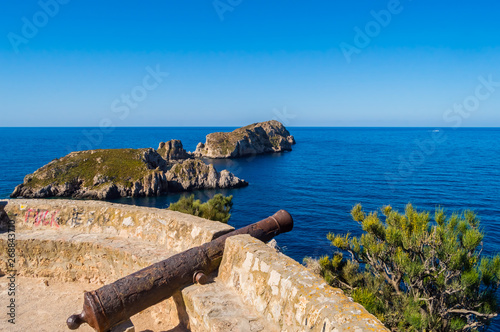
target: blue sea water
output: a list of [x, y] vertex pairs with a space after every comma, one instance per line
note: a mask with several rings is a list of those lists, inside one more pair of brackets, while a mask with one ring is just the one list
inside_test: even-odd
[[[374, 211], [387, 204], [402, 211], [409, 201], [419, 209], [433, 210], [439, 206], [450, 212], [472, 209], [480, 216], [485, 233], [484, 252], [490, 255], [500, 250], [500, 128], [461, 128], [457, 129], [413, 128], [312, 128], [292, 127], [288, 130], [295, 136], [297, 143], [290, 152], [230, 160], [211, 160], [219, 171], [225, 168], [251, 183], [248, 187], [234, 190], [214, 190], [197, 192], [196, 196], [205, 200], [219, 192], [233, 195], [234, 205], [230, 225], [240, 227], [267, 217], [280, 209], [287, 209], [295, 219], [294, 231], [277, 237], [279, 245], [284, 248], [285, 253], [300, 262], [304, 256], [316, 257], [332, 253], [333, 249], [326, 238], [327, 232], [360, 234], [360, 226], [350, 218], [349, 212], [354, 204], [361, 203], [367, 211]], [[92, 128], [0, 128], [0, 146], [2, 153], [0, 160], [0, 198], [6, 198], [25, 176], [55, 158], [59, 158], [74, 150], [94, 148], [126, 148], [157, 147], [159, 142], [174, 139], [181, 139], [187, 151], [193, 151], [198, 142], [204, 142], [206, 134], [217, 131], [229, 131], [235, 128], [155, 128], [117, 128], [108, 133]], [[179, 194], [150, 198], [122, 198], [114, 202], [164, 208], [179, 198]], [[500, 322], [496, 320], [492, 329], [500, 330]]]

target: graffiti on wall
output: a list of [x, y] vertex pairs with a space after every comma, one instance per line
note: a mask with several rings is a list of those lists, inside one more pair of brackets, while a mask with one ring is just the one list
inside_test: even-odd
[[52, 227], [59, 228], [59, 224], [58, 222], [59, 218], [58, 216], [59, 210], [53, 211], [35, 209], [29, 208], [25, 213], [25, 223], [34, 225], [35, 226], [48, 226]]
[[71, 217], [69, 221], [69, 226], [72, 227], [76, 227], [82, 225], [82, 219], [81, 215], [84, 214], [80, 212], [76, 209], [73, 209], [73, 211]]
[[25, 223], [36, 227], [41, 226], [48, 226], [58, 228], [61, 226], [77, 227], [82, 226], [86, 223], [88, 226], [94, 222], [93, 212], [91, 212], [89, 217], [80, 209], [74, 208], [67, 216], [67, 212], [61, 214], [59, 210], [48, 210], [44, 209], [28, 208], [25, 206], [21, 206], [21, 211], [25, 209], [24, 220]]

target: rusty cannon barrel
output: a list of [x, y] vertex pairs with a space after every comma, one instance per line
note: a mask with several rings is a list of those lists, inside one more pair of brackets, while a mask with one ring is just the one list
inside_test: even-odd
[[230, 232], [210, 242], [175, 255], [167, 259], [152, 265], [93, 291], [84, 293], [84, 301], [83, 310], [80, 314], [70, 316], [67, 321], [68, 328], [75, 330], [85, 322], [99, 332], [105, 332], [139, 312], [170, 297], [177, 291], [195, 282], [202, 284], [206, 282], [206, 275], [217, 269], [221, 261], [226, 239], [231, 236], [243, 234], [248, 234], [262, 241], [266, 242], [279, 234], [291, 231], [293, 227], [293, 220], [290, 214], [284, 210], [280, 210], [272, 216], [250, 225]]

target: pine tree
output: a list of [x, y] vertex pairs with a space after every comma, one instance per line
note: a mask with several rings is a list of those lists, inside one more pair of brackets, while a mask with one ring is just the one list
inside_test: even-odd
[[357, 237], [346, 234], [341, 235], [329, 233], [327, 237], [338, 250], [332, 257], [324, 256], [319, 261], [322, 275], [328, 283], [343, 290], [394, 331], [476, 331], [485, 329], [496, 314], [498, 308], [495, 294], [500, 282], [500, 256], [486, 257], [482, 256], [484, 234], [481, 230], [479, 218], [471, 210], [460, 214], [454, 213], [448, 218], [442, 209], [437, 209], [432, 221], [429, 212], [417, 212], [410, 203], [403, 214], [395, 211], [389, 206], [382, 208], [383, 222], [377, 212], [366, 214], [358, 203], [351, 211], [352, 218], [362, 226], [363, 234]]

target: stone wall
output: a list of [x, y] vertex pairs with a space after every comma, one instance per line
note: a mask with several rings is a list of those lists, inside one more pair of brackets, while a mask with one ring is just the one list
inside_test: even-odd
[[103, 234], [116, 237], [138, 239], [165, 246], [169, 250], [180, 252], [210, 241], [215, 238], [234, 229], [228, 225], [181, 213], [164, 209], [150, 208], [96, 201], [56, 199], [14, 199], [9, 200], [5, 210], [10, 218], [15, 220], [17, 229], [21, 231], [26, 229], [33, 230], [45, 229], [62, 230], [70, 229], [79, 233]]
[[[58, 282], [89, 282], [89, 289], [95, 289], [180, 252], [209, 241], [234, 229], [227, 225], [173, 211], [116, 204], [98, 201], [69, 200], [59, 199], [14, 199], [0, 201], [0, 276], [8, 271], [7, 242], [6, 224], [9, 219], [14, 220], [16, 227], [16, 260], [15, 264], [18, 276], [49, 278]], [[148, 309], [153, 327], [156, 322], [168, 320], [174, 325], [180, 322], [175, 301], [171, 298]], [[67, 317], [75, 312], [61, 313]]]
[[[176, 253], [159, 246], [132, 239], [104, 236], [97, 234], [79, 234], [62, 230], [35, 230], [27, 232], [16, 232], [16, 266], [19, 276], [51, 278], [65, 282], [73, 281], [86, 282], [94, 284], [101, 284], [108, 283], [171, 256]], [[6, 234], [1, 234], [0, 239], [0, 271], [6, 271], [7, 253], [4, 249], [6, 242]]]
[[[172, 211], [92, 201], [25, 199], [6, 200], [5, 213], [16, 222], [17, 258], [16, 264], [19, 275], [50, 278], [65, 281], [82, 281], [94, 284], [88, 288], [94, 289], [177, 253], [209, 241], [233, 229], [228, 225]], [[216, 332], [231, 331], [257, 332], [262, 331], [377, 331], [386, 330], [381, 323], [361, 306], [347, 298], [341, 290], [330, 287], [319, 277], [313, 274], [302, 265], [248, 235], [241, 235], [228, 238], [220, 267], [212, 282], [206, 285], [193, 285], [183, 289], [181, 300], [170, 299], [155, 306], [151, 309], [152, 323], [158, 316], [175, 324], [181, 321], [189, 323], [191, 332], [206, 331]], [[6, 270], [6, 233], [0, 233], [0, 270]]]
[[354, 302], [344, 295], [342, 291], [327, 285], [323, 279], [315, 275], [299, 263], [248, 235], [240, 235], [229, 238], [226, 242], [224, 254], [219, 270], [218, 280], [236, 291], [241, 297], [244, 303], [252, 307], [269, 321], [277, 324], [281, 331], [341, 331], [345, 330], [358, 331], [376, 331], [385, 330], [382, 324], [370, 314], [359, 304]]

